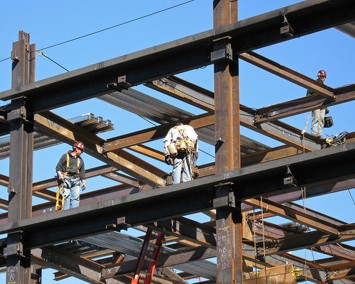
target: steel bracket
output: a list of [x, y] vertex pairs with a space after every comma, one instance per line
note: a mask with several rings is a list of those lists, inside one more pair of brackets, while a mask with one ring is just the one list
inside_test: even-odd
[[236, 206], [235, 195], [233, 191], [231, 189], [233, 185], [233, 183], [229, 182], [225, 183], [216, 185], [217, 188], [218, 186], [219, 192], [217, 193], [218, 197], [214, 198], [213, 201], [213, 207], [214, 209], [221, 208], [235, 208]]
[[22, 231], [18, 231], [16, 232], [10, 233], [7, 238], [7, 246], [3, 248], [3, 255], [6, 259], [8, 257], [19, 256], [24, 256], [23, 251], [23, 245], [21, 241], [22, 237]]
[[126, 81], [126, 75], [122, 75], [117, 78], [117, 82], [115, 82], [107, 84], [107, 88], [112, 89], [117, 91], [128, 90], [131, 86], [131, 84], [130, 83]]
[[280, 34], [284, 34], [288, 36], [293, 37], [293, 35], [294, 31], [290, 25], [286, 16], [285, 14], [284, 16], [284, 21], [283, 19], [282, 25], [280, 29]]
[[230, 38], [231, 37], [224, 37], [214, 41], [214, 49], [211, 53], [211, 62], [216, 62], [226, 60], [233, 60], [233, 52], [231, 43], [229, 42]]
[[18, 108], [14, 109], [7, 113], [7, 120], [11, 122], [11, 121], [22, 120], [26, 120], [27, 111], [25, 106], [21, 106]]
[[288, 165], [287, 168], [286, 175], [283, 179], [283, 184], [286, 186], [293, 187], [291, 186], [296, 186], [297, 184], [297, 180], [292, 173]]
[[117, 219], [117, 223], [115, 224], [110, 224], [106, 226], [106, 229], [114, 230], [117, 231], [126, 230], [131, 226], [125, 222], [125, 218], [124, 216], [122, 217], [118, 217]]

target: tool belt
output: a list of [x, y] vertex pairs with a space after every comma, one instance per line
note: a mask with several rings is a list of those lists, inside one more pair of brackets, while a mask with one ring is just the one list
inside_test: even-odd
[[195, 142], [192, 141], [188, 139], [179, 139], [173, 143], [169, 144], [167, 147], [171, 157], [175, 157], [179, 154], [185, 153], [187, 152], [191, 152], [195, 150]]
[[176, 148], [178, 152], [186, 152], [188, 150], [195, 149], [195, 142], [192, 141], [188, 139], [178, 139], [175, 143]]

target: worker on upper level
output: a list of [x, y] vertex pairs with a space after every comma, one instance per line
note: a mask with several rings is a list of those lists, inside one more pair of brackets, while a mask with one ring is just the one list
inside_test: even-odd
[[[316, 136], [319, 138], [323, 137], [322, 136], [322, 132], [324, 127], [325, 117], [326, 113], [328, 113], [328, 109], [325, 107], [318, 109], [312, 111], [312, 119], [311, 130], [311, 134]], [[324, 84], [327, 75], [325, 70], [319, 70], [317, 74], [317, 81], [321, 83], [322, 84]], [[308, 96], [317, 95], [317, 93], [311, 90], [307, 90], [307, 92], [306, 96]]]
[[172, 183], [177, 184], [181, 182], [181, 174], [182, 172], [182, 181], [184, 182], [189, 181], [193, 179], [193, 168], [195, 164], [198, 157], [198, 136], [192, 126], [179, 123], [170, 129], [164, 139], [164, 146], [165, 162], [169, 165], [173, 164]]

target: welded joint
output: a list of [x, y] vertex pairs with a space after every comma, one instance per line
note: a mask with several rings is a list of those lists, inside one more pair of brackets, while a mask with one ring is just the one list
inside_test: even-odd
[[126, 75], [122, 75], [117, 78], [117, 82], [115, 82], [107, 84], [107, 88], [112, 89], [117, 91], [128, 90], [131, 86], [131, 84], [130, 83], [126, 81]]
[[211, 53], [211, 62], [216, 62], [226, 60], [233, 60], [233, 51], [231, 43], [228, 41], [232, 38], [227, 36], [213, 41], [214, 45], [214, 49]]
[[284, 19], [283, 20], [282, 25], [280, 29], [280, 34], [282, 34], [292, 37], [294, 32], [294, 31], [289, 23], [287, 18], [286, 15], [283, 15]]
[[292, 173], [290, 168], [291, 167], [287, 166], [286, 174], [284, 178], [283, 179], [283, 184], [286, 186], [296, 186], [297, 184], [297, 180]]

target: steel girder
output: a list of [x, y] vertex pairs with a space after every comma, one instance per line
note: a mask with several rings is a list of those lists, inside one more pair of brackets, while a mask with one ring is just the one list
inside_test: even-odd
[[[119, 226], [118, 218], [124, 217], [127, 224], [134, 225], [147, 223], [195, 212], [206, 211], [213, 208], [228, 207], [233, 199], [240, 200], [262, 195], [272, 196], [284, 192], [292, 192], [294, 187], [298, 190], [298, 186], [306, 186], [339, 181], [355, 177], [355, 172], [352, 166], [352, 162], [355, 155], [355, 143], [351, 143], [338, 147], [330, 148], [315, 152], [303, 154], [292, 157], [251, 166], [218, 176], [212, 176], [185, 183], [157, 189], [99, 203], [85, 205], [70, 211], [50, 214], [10, 223], [0, 226], [0, 233], [5, 233], [22, 230], [26, 244], [30, 248], [81, 237], [99, 232], [105, 231], [108, 225]], [[226, 183], [232, 183], [233, 193], [215, 200], [215, 189]], [[294, 184], [286, 183], [284, 179], [290, 177], [291, 172]], [[56, 233], [60, 224], [67, 224], [60, 230], [60, 234]], [[338, 165], [335, 167], [329, 167], [329, 163]], [[134, 208], [140, 208], [139, 212]]]
[[[208, 31], [172, 42], [96, 64], [57, 76], [0, 93], [0, 100], [7, 100], [25, 96], [28, 114], [34, 114], [72, 103], [114, 92], [106, 86], [111, 83], [117, 83], [118, 76], [125, 76], [126, 81], [131, 87], [140, 84], [170, 75], [215, 63], [211, 58], [214, 40], [228, 36], [236, 54], [295, 38], [331, 27], [354, 21], [355, 15], [354, 7], [350, 1], [344, 0], [332, 1], [308, 1], [289, 6], [279, 10], [273, 11], [213, 30]], [[286, 17], [295, 32], [290, 36], [279, 32]], [[159, 56], [159, 60], [155, 59]]]

